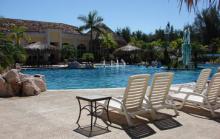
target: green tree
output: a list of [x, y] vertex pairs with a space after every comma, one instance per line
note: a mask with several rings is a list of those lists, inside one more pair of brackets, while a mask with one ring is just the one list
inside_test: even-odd
[[0, 72], [3, 72], [1, 71], [7, 68], [11, 68], [16, 62], [23, 63], [26, 61], [27, 56], [26, 52], [23, 47], [14, 45], [14, 44], [11, 39], [8, 38], [5, 34], [1, 33], [0, 34]]
[[79, 27], [80, 30], [89, 30], [90, 32], [90, 46], [93, 52], [93, 33], [94, 31], [99, 32], [100, 32], [99, 26], [102, 24], [103, 20], [103, 18], [99, 16], [98, 17], [98, 12], [96, 11], [92, 11], [86, 16], [80, 16], [77, 18], [85, 24]]
[[29, 40], [29, 38], [25, 32], [26, 31], [26, 27], [22, 26], [13, 26], [12, 30], [11, 28], [11, 34], [10, 32], [9, 36], [14, 42], [16, 46], [20, 46], [21, 44], [21, 40]]
[[62, 59], [68, 59], [66, 60], [72, 59], [76, 57], [76, 50], [74, 46], [70, 45], [63, 45], [62, 49], [61, 50]]
[[[212, 8], [204, 10], [200, 13], [198, 13], [195, 19], [195, 21], [193, 25], [193, 30], [199, 38], [198, 38], [203, 44], [204, 45], [208, 45], [212, 43], [213, 41], [214, 40], [220, 36], [220, 12], [218, 11], [214, 8]], [[217, 45], [210, 45], [211, 47], [211, 52], [214, 53], [217, 51], [218, 47]]]
[[92, 53], [84, 53], [82, 57], [82, 61], [83, 60], [87, 62], [93, 61], [94, 59], [94, 54]]
[[105, 60], [106, 57], [106, 53], [108, 52], [111, 53], [112, 50], [117, 47], [117, 43], [114, 38], [112, 33], [105, 33], [101, 34], [101, 41], [100, 39], [103, 52], [103, 56]]
[[182, 44], [183, 42], [182, 38], [177, 38], [177, 39], [170, 42], [170, 53], [173, 55], [177, 57], [180, 57], [181, 53]]
[[216, 53], [220, 53], [220, 37], [212, 39], [211, 44], [210, 42], [210, 46], [212, 47], [213, 54], [215, 52]]
[[129, 44], [131, 44], [132, 45], [140, 48], [144, 48], [146, 43], [142, 40], [135, 37], [131, 37]]
[[192, 60], [194, 64], [194, 65], [197, 69], [197, 66], [199, 61], [199, 57], [203, 57], [201, 56], [205, 53], [206, 49], [205, 46], [198, 42], [193, 42], [191, 43], [192, 51]]
[[9, 41], [4, 34], [0, 32], [0, 74], [2, 71], [3, 70], [9, 66], [13, 63], [14, 63], [13, 55], [11, 54], [10, 47], [7, 46], [12, 46], [12, 42]]
[[117, 43], [114, 38], [112, 34], [113, 33], [103, 33], [105, 34], [101, 34], [101, 45], [105, 47], [106, 48], [116, 48], [117, 47]]
[[155, 40], [157, 41], [154, 41], [150, 42], [145, 44], [147, 45], [144, 45], [145, 50], [144, 48], [145, 56], [146, 60], [150, 63], [154, 60], [162, 60], [163, 58], [162, 45], [163, 47], [163, 41], [159, 40]]
[[129, 27], [124, 27], [126, 28], [118, 29], [117, 29], [116, 33], [120, 36], [128, 43], [130, 42], [131, 35], [131, 31]]

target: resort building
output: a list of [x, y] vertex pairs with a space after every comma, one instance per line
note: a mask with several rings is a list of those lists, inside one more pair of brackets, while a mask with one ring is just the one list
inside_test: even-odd
[[[63, 45], [70, 45], [76, 48], [77, 50], [77, 55], [81, 56], [83, 53], [89, 50], [89, 45], [90, 37], [89, 32], [84, 34], [79, 31], [77, 27], [74, 26], [61, 23], [57, 23], [38, 21], [26, 20], [14, 19], [4, 18], [0, 18], [0, 31], [6, 33], [10, 33], [14, 25], [18, 26], [22, 26], [26, 27], [26, 33], [29, 39], [28, 38], [25, 42], [24, 40], [21, 42], [23, 46], [27, 49], [29, 57], [27, 61], [27, 64], [57, 64], [61, 59], [60, 49], [61, 49]], [[116, 37], [116, 41], [121, 40], [121, 38]]]

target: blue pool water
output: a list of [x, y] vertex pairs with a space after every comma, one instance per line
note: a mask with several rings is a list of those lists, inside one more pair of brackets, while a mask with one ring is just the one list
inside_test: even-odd
[[[153, 74], [159, 72], [167, 71], [168, 70], [157, 68], [147, 68], [143, 66], [127, 66], [125, 67], [105, 67], [107, 68], [85, 69], [32, 69], [22, 70], [23, 73], [30, 74], [41, 74], [45, 75], [46, 80], [48, 88], [49, 89], [74, 89], [95, 88], [107, 88], [124, 87], [127, 85], [128, 77], [135, 74]], [[174, 84], [181, 83], [191, 82], [196, 80], [201, 70], [202, 69], [198, 69], [196, 70], [172, 70], [170, 71], [175, 73], [173, 82]], [[212, 74], [216, 72], [217, 68], [220, 65], [200, 65], [205, 68], [206, 67], [212, 68], [213, 70]]]

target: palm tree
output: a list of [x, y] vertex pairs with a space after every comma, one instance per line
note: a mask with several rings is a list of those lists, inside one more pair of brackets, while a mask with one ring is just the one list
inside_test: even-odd
[[13, 40], [14, 40], [16, 46], [20, 46], [21, 45], [21, 41], [22, 39], [26, 40], [30, 40], [29, 39], [25, 32], [26, 30], [26, 28], [22, 26], [14, 26], [11, 31], [10, 35], [8, 36]]
[[0, 73], [6, 69], [11, 67], [15, 62], [15, 58], [14, 60], [15, 55], [16, 55], [19, 53], [15, 51], [15, 47], [16, 48], [13, 44], [13, 43], [5, 34], [1, 33], [0, 34], [0, 60], [1, 58], [0, 63]]
[[[183, 3], [184, 2], [185, 2], [189, 11], [191, 11], [192, 7], [195, 8], [198, 4], [198, 2], [202, 1], [200, 0], [178, 0], [180, 3], [180, 11]], [[204, 2], [208, 1], [211, 7], [215, 6], [216, 8], [220, 10], [220, 0], [203, 0]]]
[[21, 40], [27, 38], [26, 34], [25, 33], [25, 28], [23, 27], [18, 27], [14, 26], [11, 33], [10, 33], [8, 37], [6, 34], [0, 33], [0, 68], [0, 72], [5, 69], [10, 68], [17, 62], [25, 63], [27, 56], [26, 52], [22, 46], [20, 44]]
[[96, 11], [90, 11], [88, 15], [86, 16], [79, 16], [78, 19], [82, 21], [85, 24], [79, 27], [80, 30], [90, 30], [90, 46], [93, 50], [93, 31], [100, 32], [99, 27], [102, 23], [103, 19], [102, 17], [98, 16], [98, 12]]

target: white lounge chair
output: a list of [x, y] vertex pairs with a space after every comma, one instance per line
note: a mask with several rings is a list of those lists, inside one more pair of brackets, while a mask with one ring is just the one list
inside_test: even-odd
[[[179, 87], [171, 87], [170, 92], [170, 97], [171, 95], [174, 100], [180, 100], [180, 101], [185, 98], [187, 93], [191, 93], [194, 92], [200, 94], [202, 93], [205, 88], [207, 88], [207, 82], [209, 77], [211, 73], [211, 69], [203, 69], [200, 73], [200, 74], [197, 80], [195, 85], [193, 86], [187, 85], [183, 85], [178, 88]], [[180, 109], [184, 106], [182, 105], [177, 109]], [[174, 97], [177, 95], [179, 97]], [[179, 96], [181, 95], [181, 100]]]
[[170, 72], [165, 72], [161, 73], [158, 73], [154, 74], [154, 75], [151, 86], [149, 89], [149, 91], [146, 96], [145, 98], [146, 102], [145, 104], [147, 105], [146, 107], [152, 111], [152, 118], [155, 119], [156, 119], [156, 111], [160, 109], [168, 108], [173, 109], [176, 115], [178, 115], [177, 109], [172, 101], [172, 99], [168, 99], [168, 94], [173, 78], [173, 76], [174, 74]]
[[204, 90], [203, 91], [201, 94], [196, 92], [187, 92], [185, 93], [186, 97], [182, 97], [182, 94], [184, 94], [184, 92], [182, 92], [178, 94], [176, 94], [174, 99], [179, 98], [177, 99], [182, 101], [182, 106], [186, 103], [196, 104], [194, 105], [196, 106], [200, 105], [199, 106], [209, 109], [213, 117], [216, 116], [214, 110], [218, 108], [220, 108], [220, 97], [219, 99], [218, 95], [220, 91], [220, 73], [216, 73], [212, 78], [211, 82], [209, 84], [208, 88]]
[[[135, 117], [135, 115], [140, 114], [144, 112], [146, 112], [146, 110], [143, 106], [143, 100], [146, 93], [147, 88], [149, 79], [150, 79], [150, 75], [148, 74], [141, 74], [139, 75], [130, 76], [129, 78], [128, 85], [125, 91], [123, 97], [115, 98], [114, 97], [110, 100], [109, 105], [109, 109], [118, 111], [119, 113], [125, 115], [127, 121], [129, 126], [132, 126], [133, 124], [131, 120], [131, 117]], [[102, 103], [104, 102], [99, 102]]]

